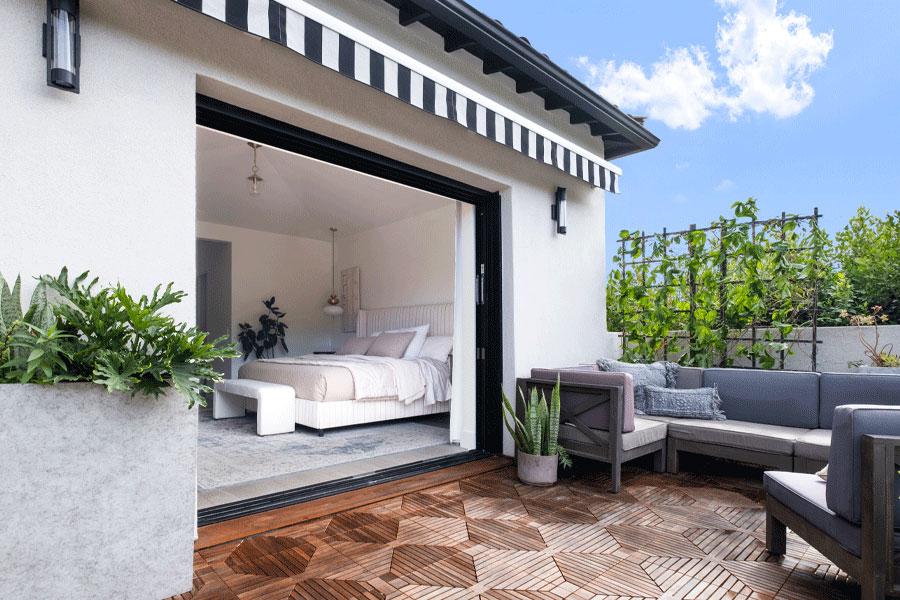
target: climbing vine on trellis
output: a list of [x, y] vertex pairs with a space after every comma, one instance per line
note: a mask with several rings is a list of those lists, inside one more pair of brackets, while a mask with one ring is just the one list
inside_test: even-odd
[[[820, 291], [831, 273], [826, 256], [829, 244], [827, 235], [819, 226], [819, 210], [808, 216], [782, 214], [779, 218], [759, 220], [757, 204], [753, 198], [732, 204], [734, 216], [720, 219], [707, 227], [652, 234], [628, 230], [620, 232], [619, 249], [609, 278], [607, 304], [610, 330], [622, 331], [624, 360], [645, 362], [665, 357], [689, 366], [732, 366], [739, 357], [757, 368], [783, 368], [786, 356], [792, 353], [797, 343], [811, 344], [809, 353], [815, 370]], [[791, 335], [798, 326], [811, 326], [811, 339], [799, 339]]]

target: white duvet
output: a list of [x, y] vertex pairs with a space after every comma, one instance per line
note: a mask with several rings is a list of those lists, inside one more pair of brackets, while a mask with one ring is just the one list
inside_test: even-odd
[[385, 357], [360, 355], [305, 355], [297, 357], [288, 357], [269, 359], [262, 359], [266, 362], [295, 365], [341, 367], [348, 370], [354, 382], [354, 401], [395, 399], [408, 405], [424, 396], [426, 405], [450, 400], [450, 390], [449, 366], [432, 359], [397, 359]]

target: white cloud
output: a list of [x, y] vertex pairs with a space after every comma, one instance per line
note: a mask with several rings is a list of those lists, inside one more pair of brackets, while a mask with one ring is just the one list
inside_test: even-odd
[[690, 168], [690, 162], [686, 161], [678, 161], [680, 162], [676, 162], [674, 166], [677, 171], [684, 171]]
[[824, 66], [833, 44], [833, 33], [812, 33], [808, 16], [792, 11], [782, 14], [777, 0], [715, 0], [726, 13], [717, 27], [716, 44], [717, 60], [722, 76], [717, 75], [706, 50], [698, 46], [671, 49], [647, 70], [634, 62], [596, 61], [581, 56], [577, 63], [586, 70], [590, 83], [605, 97], [629, 110], [641, 111], [673, 128], [696, 129], [714, 112], [723, 110], [734, 120], [745, 112], [768, 113], [781, 119], [798, 114], [812, 102], [815, 92], [809, 82], [810, 74]]
[[735, 187], [735, 182], [727, 178], [722, 180], [714, 187], [714, 191], [719, 192], [723, 192], [731, 190]]

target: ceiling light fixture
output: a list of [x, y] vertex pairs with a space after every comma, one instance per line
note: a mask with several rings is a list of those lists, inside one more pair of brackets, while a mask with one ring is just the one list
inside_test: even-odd
[[254, 142], [246, 142], [252, 148], [253, 156], [253, 162], [250, 176], [246, 177], [249, 183], [249, 191], [251, 196], [260, 196], [262, 189], [262, 184], [264, 180], [258, 173], [259, 170], [257, 164], [257, 150], [262, 146]]
[[332, 293], [323, 309], [325, 314], [334, 317], [342, 315], [344, 311], [340, 304], [340, 300], [335, 291], [335, 234], [337, 229], [331, 226], [330, 230], [332, 235]]

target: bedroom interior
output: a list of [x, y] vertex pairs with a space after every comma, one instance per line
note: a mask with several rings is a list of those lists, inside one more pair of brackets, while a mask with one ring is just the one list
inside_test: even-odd
[[[247, 346], [248, 357], [220, 365], [226, 378], [200, 415], [198, 454], [198, 506], [201, 510], [346, 478], [364, 477], [381, 470], [462, 452], [475, 448], [475, 245], [474, 208], [454, 200], [200, 126], [197, 130], [197, 318], [211, 334], [237, 338], [242, 326], [263, 350], [259, 359], [253, 345]], [[264, 343], [262, 332], [273, 328], [259, 320], [264, 313], [286, 326]], [[274, 297], [274, 312], [263, 303]]]

